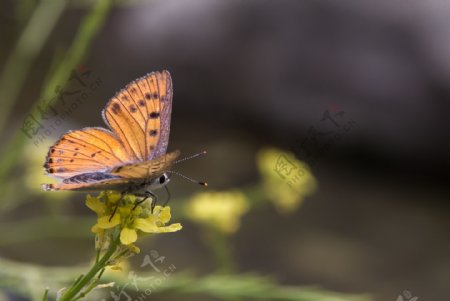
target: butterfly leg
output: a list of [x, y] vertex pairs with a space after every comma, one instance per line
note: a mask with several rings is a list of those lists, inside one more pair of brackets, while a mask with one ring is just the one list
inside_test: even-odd
[[127, 192], [128, 191], [125, 191], [121, 193], [121, 196], [118, 201], [117, 201], [112, 213], [109, 219], [110, 222], [114, 216], [115, 215], [119, 205], [119, 202], [121, 202], [123, 198]]
[[167, 199], [165, 201], [162, 206], [165, 207], [168, 203], [170, 201], [171, 195], [167, 186], [166, 184], [164, 187], [168, 195]]
[[134, 210], [138, 207], [137, 206], [145, 202], [150, 196], [145, 194], [143, 195], [143, 199], [139, 201], [136, 202], [132, 210]]
[[151, 213], [153, 213], [153, 210], [155, 206], [157, 201], [157, 197], [153, 192], [149, 191], [145, 191], [145, 193], [136, 196], [140, 196], [144, 198], [143, 199], [135, 203], [135, 205], [133, 208], [133, 210], [136, 209], [137, 206], [141, 204], [149, 198], [151, 198], [152, 199], [151, 204]]
[[151, 213], [153, 213], [153, 211], [156, 205], [157, 201], [158, 200], [156, 195], [152, 192], [151, 191], [147, 191], [145, 192], [149, 195], [147, 196], [151, 196], [152, 199], [151, 204]]

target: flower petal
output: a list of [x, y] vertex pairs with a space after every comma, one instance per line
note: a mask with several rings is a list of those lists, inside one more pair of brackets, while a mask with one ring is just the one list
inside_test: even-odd
[[169, 222], [171, 218], [170, 207], [163, 207], [159, 214], [159, 221], [164, 224]]
[[155, 233], [158, 231], [158, 227], [157, 227], [153, 218], [151, 218], [152, 216], [150, 217], [145, 219], [143, 218], [136, 218], [133, 224], [134, 228], [135, 228], [147, 233]]
[[102, 234], [104, 230], [104, 229], [101, 228], [97, 225], [99, 224], [96, 224], [91, 227], [91, 232], [98, 234]]
[[97, 215], [102, 216], [100, 215], [104, 214], [106, 207], [104, 203], [99, 200], [99, 198], [90, 196], [91, 195], [87, 195], [86, 202], [86, 206], [93, 211], [97, 213]]
[[105, 195], [106, 195], [107, 202], [112, 203], [110, 204], [114, 204], [121, 198], [122, 194], [115, 191], [106, 191]]
[[109, 229], [114, 227], [120, 224], [121, 222], [119, 214], [114, 214], [114, 215], [110, 221], [110, 216], [105, 216], [98, 218], [98, 220], [97, 224], [99, 228], [104, 229]]
[[124, 200], [129, 203], [135, 203], [136, 199], [136, 196], [132, 194], [127, 194], [124, 196]]
[[133, 207], [132, 205], [124, 205], [126, 206], [122, 206], [118, 208], [119, 215], [123, 218], [125, 218], [129, 216], [131, 214]]
[[135, 242], [137, 239], [137, 233], [135, 229], [131, 229], [126, 227], [124, 228], [123, 228], [120, 234], [120, 240], [122, 244], [127, 245], [128, 245]]
[[153, 213], [151, 214], [155, 215], [158, 215], [162, 208], [162, 206], [157, 205], [153, 208]]
[[176, 223], [174, 224], [170, 224], [172, 225], [162, 227], [158, 227], [158, 232], [156, 233], [163, 233], [174, 232], [178, 231], [182, 229], [182, 225], [180, 223]]

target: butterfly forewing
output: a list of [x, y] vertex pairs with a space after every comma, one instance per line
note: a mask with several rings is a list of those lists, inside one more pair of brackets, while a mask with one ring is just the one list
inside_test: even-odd
[[146, 135], [145, 138], [145, 146], [146, 160], [150, 159], [159, 138], [160, 132], [160, 102], [158, 99], [158, 92], [157, 87], [153, 84], [155, 75], [154, 73], [146, 77], [141, 78], [137, 80], [131, 84], [130, 90], [137, 89], [140, 99], [140, 104], [145, 105], [146, 109], [147, 119], [145, 125], [144, 131]]
[[[136, 161], [144, 161], [156, 158], [155, 154], [161, 154], [165, 153], [167, 146], [167, 141], [160, 143], [161, 135], [166, 141], [168, 138], [168, 133], [169, 129], [163, 126], [170, 127], [170, 115], [171, 99], [172, 91], [171, 93], [172, 85], [170, 75], [166, 70], [162, 72], [154, 72], [147, 75], [132, 82], [114, 96], [107, 105], [103, 113], [106, 122], [123, 143], [125, 148], [132, 156], [136, 157]], [[169, 119], [168, 122], [163, 118]]]
[[171, 78], [169, 73], [166, 71], [162, 73], [157, 75], [158, 79], [156, 82], [158, 85], [159, 94], [160, 112], [160, 136], [155, 150], [150, 159], [158, 157], [166, 153], [169, 139], [172, 105], [172, 101], [173, 91]]

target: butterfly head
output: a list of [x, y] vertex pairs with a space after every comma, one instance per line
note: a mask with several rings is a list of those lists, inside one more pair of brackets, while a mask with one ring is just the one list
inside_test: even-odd
[[170, 182], [170, 178], [167, 173], [163, 173], [162, 175], [158, 177], [151, 180], [147, 187], [147, 190], [153, 191], [153, 190], [164, 187], [166, 185]]

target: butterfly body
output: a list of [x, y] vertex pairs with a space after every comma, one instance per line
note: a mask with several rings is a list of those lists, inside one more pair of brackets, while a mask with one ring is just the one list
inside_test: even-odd
[[65, 190], [88, 191], [116, 190], [139, 195], [143, 195], [167, 184], [169, 180], [166, 171], [168, 171], [179, 155], [179, 151], [166, 153], [170, 129], [170, 123], [172, 104], [172, 81], [168, 71], [150, 73], [132, 82], [114, 96], [108, 103], [102, 113], [104, 121], [111, 130], [99, 127], [89, 127], [66, 133], [50, 148], [44, 166], [48, 174], [63, 180], [57, 184], [45, 184], [41, 187], [45, 190]]
[[165, 173], [153, 178], [132, 181], [105, 173], [86, 173], [63, 180], [63, 186], [59, 186], [58, 184], [44, 184], [43, 188], [48, 191], [63, 190], [83, 191], [86, 192], [102, 190], [115, 190], [138, 195], [146, 195], [148, 191], [153, 191], [167, 185], [170, 180], [169, 176]]

